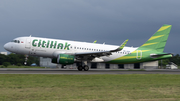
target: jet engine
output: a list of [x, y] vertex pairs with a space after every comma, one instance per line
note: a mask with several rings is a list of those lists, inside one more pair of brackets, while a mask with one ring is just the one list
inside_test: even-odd
[[76, 56], [72, 55], [64, 54], [59, 54], [57, 58], [53, 58], [52, 61], [52, 63], [54, 63], [66, 65], [73, 64], [74, 62], [74, 57]]

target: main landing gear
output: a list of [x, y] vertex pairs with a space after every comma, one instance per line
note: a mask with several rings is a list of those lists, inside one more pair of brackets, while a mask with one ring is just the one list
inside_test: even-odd
[[80, 71], [85, 70], [83, 71], [88, 71], [89, 70], [89, 66], [87, 65], [87, 61], [85, 61], [81, 63], [84, 63], [83, 67], [82, 65], [80, 65], [76, 68]]
[[66, 65], [62, 65], [61, 68], [66, 68]]
[[83, 71], [88, 71], [89, 70], [89, 66], [87, 65], [83, 65], [85, 66], [80, 65], [79, 67], [78, 65], [78, 70], [80, 71], [85, 70]]

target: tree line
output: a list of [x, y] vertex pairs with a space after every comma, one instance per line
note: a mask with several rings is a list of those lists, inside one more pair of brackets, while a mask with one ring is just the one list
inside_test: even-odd
[[[24, 55], [16, 54], [12, 53], [7, 55], [1, 54], [0, 55], [0, 65], [5, 65], [3, 66], [10, 65], [18, 65], [19, 66], [24, 65], [26, 58], [26, 56]], [[28, 56], [28, 58], [26, 62], [26, 65], [29, 66], [33, 63], [36, 63], [39, 67], [39, 57]]]

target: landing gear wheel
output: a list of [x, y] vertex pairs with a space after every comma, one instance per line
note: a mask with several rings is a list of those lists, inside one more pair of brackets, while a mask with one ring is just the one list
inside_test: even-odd
[[89, 66], [87, 65], [84, 66], [84, 71], [88, 71], [89, 70]]
[[61, 68], [65, 68], [66, 65], [62, 65]]
[[82, 71], [83, 67], [82, 66], [78, 66], [78, 70], [81, 71]]

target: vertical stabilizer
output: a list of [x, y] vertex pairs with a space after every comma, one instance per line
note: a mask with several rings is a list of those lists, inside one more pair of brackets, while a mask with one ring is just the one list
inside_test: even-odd
[[160, 52], [163, 52], [165, 46], [170, 32], [172, 25], [170, 25], [164, 24], [150, 39], [145, 43], [141, 46], [139, 47], [154, 49]]

